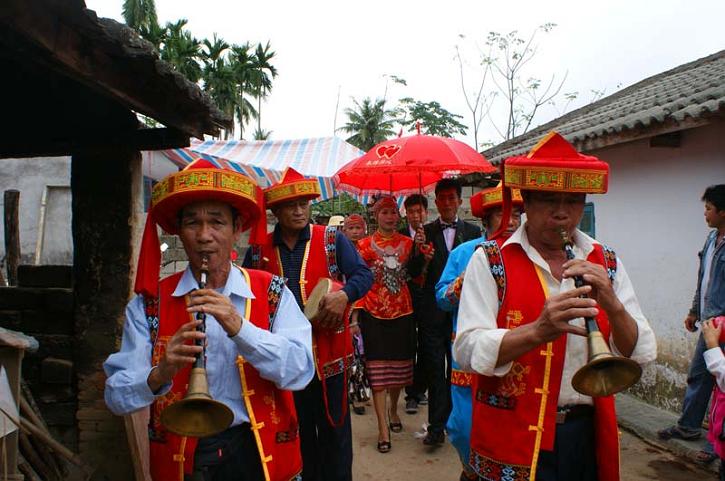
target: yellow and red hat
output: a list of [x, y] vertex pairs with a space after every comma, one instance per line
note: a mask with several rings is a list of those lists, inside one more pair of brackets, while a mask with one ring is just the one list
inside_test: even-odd
[[305, 178], [304, 176], [289, 166], [284, 172], [280, 181], [264, 190], [264, 196], [267, 207], [270, 208], [279, 203], [291, 200], [313, 200], [321, 195], [319, 183], [317, 180]]
[[557, 132], [552, 131], [539, 141], [526, 156], [516, 156], [508, 158], [504, 162], [503, 180], [505, 187], [526, 190], [538, 190], [588, 194], [606, 193], [608, 188], [609, 167], [607, 163], [593, 156], [581, 154]]
[[[502, 184], [500, 181], [497, 186], [483, 190], [471, 196], [470, 203], [472, 215], [481, 219], [485, 217], [490, 209], [503, 206], [503, 191]], [[524, 204], [519, 189], [513, 189], [512, 196], [512, 205], [520, 207]]]
[[152, 196], [141, 245], [134, 289], [136, 293], [155, 296], [159, 277], [161, 256], [156, 224], [169, 234], [178, 234], [178, 213], [185, 206], [193, 202], [211, 200], [226, 203], [233, 207], [242, 218], [242, 230], [251, 229], [250, 242], [262, 243], [266, 236], [266, 220], [263, 192], [253, 180], [238, 172], [219, 168], [210, 162], [202, 159], [197, 159], [189, 164], [181, 171], [169, 175], [155, 185], [152, 191]]

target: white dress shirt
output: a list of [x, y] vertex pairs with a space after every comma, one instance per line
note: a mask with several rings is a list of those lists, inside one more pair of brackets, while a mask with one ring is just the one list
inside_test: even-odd
[[[210, 393], [213, 398], [226, 404], [234, 413], [234, 425], [250, 421], [241, 394], [241, 382], [236, 360], [238, 355], [242, 355], [261, 375], [281, 389], [300, 390], [306, 387], [315, 372], [312, 350], [311, 325], [302, 313], [289, 289], [285, 285], [271, 332], [260, 328], [243, 318], [241, 329], [233, 338], [229, 338], [223, 328], [211, 314], [206, 315], [207, 362], [206, 366]], [[109, 409], [117, 415], [127, 414], [150, 405], [157, 397], [167, 394], [172, 384], [165, 385], [156, 393], [152, 392], [147, 383], [148, 376], [152, 368], [151, 362], [152, 344], [142, 296], [137, 296], [127, 304], [121, 350], [109, 356], [103, 365], [107, 376], [104, 396]], [[221, 293], [230, 298], [238, 313], [244, 316], [246, 303], [255, 297], [241, 272], [233, 266]], [[181, 277], [172, 296], [181, 298], [199, 286], [189, 267]]]
[[[496, 282], [490, 272], [487, 256], [482, 249], [477, 249], [468, 265], [460, 299], [457, 334], [454, 345], [454, 357], [464, 370], [474, 371], [486, 376], [504, 376], [510, 370], [512, 363], [496, 367], [501, 342], [508, 329], [497, 328], [498, 302]], [[617, 270], [613, 285], [617, 297], [637, 323], [638, 339], [630, 358], [641, 364], [652, 361], [656, 358], [656, 342], [654, 333], [642, 313], [630, 280], [621, 261], [617, 257]], [[570, 404], [592, 404], [591, 398], [575, 391], [570, 383], [574, 373], [587, 362], [587, 337], [575, 335], [567, 335], [566, 351], [558, 402], [559, 406]], [[535, 248], [530, 245], [526, 233], [526, 223], [522, 225], [503, 245], [518, 243], [532, 262], [539, 268], [545, 280], [550, 297], [576, 288], [573, 279], [565, 279], [560, 282], [552, 275], [549, 265]], [[574, 236], [574, 252], [577, 259], [586, 259], [593, 249], [594, 239], [577, 230]], [[584, 327], [584, 318], [576, 318], [570, 324]], [[610, 336], [610, 345], [613, 352], [619, 354], [613, 342]]]
[[[453, 228], [447, 228], [442, 230], [442, 231], [448, 252], [450, 252], [453, 248], [454, 241], [456, 232], [456, 225], [458, 222], [458, 216], [449, 224], [453, 224]], [[445, 223], [441, 218], [439, 222]]]

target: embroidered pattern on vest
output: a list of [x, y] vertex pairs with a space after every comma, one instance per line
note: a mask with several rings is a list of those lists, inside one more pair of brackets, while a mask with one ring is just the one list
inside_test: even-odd
[[269, 320], [269, 329], [271, 332], [275, 320], [285, 283], [285, 280], [279, 276], [273, 275], [268, 290]]
[[506, 279], [503, 261], [500, 249], [495, 240], [491, 240], [481, 243], [478, 247], [483, 248], [488, 259], [490, 271], [496, 283], [499, 307], [501, 306], [505, 294], [506, 286]]
[[526, 383], [522, 380], [531, 372], [531, 366], [524, 367], [521, 363], [513, 362], [512, 366], [508, 373], [502, 379], [496, 392], [493, 393], [479, 388], [476, 393], [476, 400], [495, 408], [506, 409], [514, 409], [517, 403], [516, 398], [524, 394], [526, 390]]
[[346, 368], [352, 364], [353, 355], [349, 355], [343, 358], [340, 358], [327, 364], [322, 367], [322, 373], [324, 380], [332, 376], [342, 373]]
[[327, 226], [325, 230], [325, 243], [324, 241], [327, 262], [328, 270], [331, 278], [339, 280], [340, 272], [337, 262], [336, 255], [336, 242], [337, 228], [334, 226]]
[[451, 384], [462, 387], [469, 387], [472, 385], [473, 377], [473, 373], [469, 372], [462, 371], [457, 369], [452, 369], [451, 374]]
[[531, 470], [529, 466], [505, 464], [500, 463], [492, 459], [482, 456], [471, 450], [470, 459], [470, 464], [476, 473], [480, 475], [482, 480], [489, 481], [530, 481]]
[[601, 246], [603, 251], [605, 268], [606, 268], [609, 279], [613, 283], [615, 279], [617, 270], [617, 260], [615, 251], [609, 247], [601, 243]]
[[[157, 345], [159, 326], [159, 301], [158, 293], [156, 297], [148, 297], [144, 296], [144, 310], [149, 330], [150, 339], [152, 344], [152, 365], [157, 365], [160, 349], [165, 346], [167, 340], [163, 340]], [[149, 411], [150, 416], [147, 428], [150, 441], [153, 441], [162, 443], [166, 442], [165, 431], [161, 427], [159, 420], [155, 416], [153, 407]], [[157, 402], [163, 402], [165, 399], [158, 399]]]

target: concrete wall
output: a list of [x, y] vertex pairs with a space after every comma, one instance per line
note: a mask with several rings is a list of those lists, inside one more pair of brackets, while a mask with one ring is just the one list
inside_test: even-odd
[[[55, 157], [51, 158], [0, 159], [0, 191], [14, 189], [20, 191], [19, 216], [21, 263], [33, 264], [38, 238], [41, 201], [45, 189], [49, 186], [45, 212], [43, 247], [41, 253], [40, 264], [59, 264], [68, 265], [72, 264], [73, 247], [70, 228], [71, 210], [70, 175], [70, 157]], [[4, 240], [0, 245], [0, 256], [4, 258], [5, 254]], [[4, 223], [0, 222], [1, 239], [4, 239]], [[0, 196], [0, 203], [4, 202]]]
[[599, 240], [612, 246], [624, 263], [634, 285], [644, 312], [654, 329], [658, 340], [658, 358], [656, 363], [648, 368], [642, 381], [634, 390], [636, 394], [659, 406], [676, 411], [680, 409], [689, 363], [697, 336], [684, 331], [682, 322], [689, 309], [695, 289], [697, 272], [697, 253], [701, 248], [708, 230], [704, 220], [701, 196], [706, 186], [725, 182], [725, 121], [705, 127], [683, 131], [681, 145], [677, 148], [651, 148], [647, 139], [590, 152], [609, 162], [611, 170], [609, 193], [602, 196], [589, 196], [595, 205], [596, 233]]

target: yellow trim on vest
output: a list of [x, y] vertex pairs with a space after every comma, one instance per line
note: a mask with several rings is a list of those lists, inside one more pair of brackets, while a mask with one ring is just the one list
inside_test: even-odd
[[[236, 361], [238, 368], [242, 389], [242, 393], [245, 405], [250, 421], [252, 431], [254, 435], [261, 461], [266, 481], [270, 481], [269, 469], [266, 464], [272, 461], [272, 456], [266, 456], [263, 447], [259, 430], [264, 427], [264, 423], [258, 423], [252, 407], [250, 397], [255, 394], [254, 390], [247, 387], [246, 377], [244, 371], [243, 365], [246, 362], [242, 356], [238, 356]], [[249, 321], [251, 313], [251, 299], [245, 299], [245, 320]], [[246, 269], [241, 269], [247, 283], [251, 287], [249, 275]]]
[[301, 266], [300, 279], [300, 286], [301, 298], [304, 306], [307, 301], [307, 296], [306, 287], [305, 287], [308, 282], [305, 278], [306, 268], [308, 261], [313, 232], [311, 223], [308, 227], [310, 231], [309, 239], [306, 244]]
[[[543, 384], [541, 388], [535, 389], [535, 393], [541, 394], [541, 400], [537, 422], [537, 426], [529, 426], [529, 430], [536, 430], [536, 435], [534, 449], [530, 471], [530, 481], [535, 481], [538, 460], [544, 428], [545, 415], [548, 398], [551, 373], [551, 366], [553, 354], [553, 342], [547, 342], [545, 350], [540, 351], [541, 355], [546, 357]], [[549, 290], [543, 275], [539, 266], [534, 265], [538, 277], [546, 299], [549, 297]]]
[[184, 455], [187, 438], [186, 436], [182, 436], [180, 444], [180, 453], [173, 456], [173, 461], [178, 462], [179, 464], [179, 481], [184, 481], [184, 467], [185, 457]]

